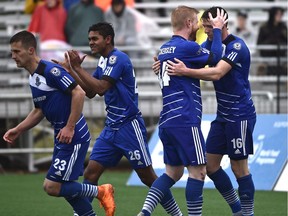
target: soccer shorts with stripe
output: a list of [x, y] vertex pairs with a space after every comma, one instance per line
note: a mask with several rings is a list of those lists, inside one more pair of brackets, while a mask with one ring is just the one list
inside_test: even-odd
[[138, 116], [131, 120], [127, 122], [118, 129], [117, 130], [106, 126], [101, 133], [98, 138], [97, 138], [90, 156], [90, 160], [93, 160], [98, 162], [105, 167], [113, 167], [117, 165], [122, 157], [125, 156], [129, 161], [133, 169], [143, 168], [148, 166], [152, 164], [150, 154], [147, 143], [147, 134], [145, 124], [143, 118]]
[[250, 120], [245, 120], [234, 122], [222, 122], [215, 120], [211, 124], [211, 126], [206, 142], [207, 153], [224, 155], [227, 154], [231, 159], [238, 160], [248, 158], [249, 154], [253, 154], [253, 132], [256, 121], [256, 119], [248, 119]]
[[164, 163], [174, 166], [178, 166], [182, 165], [187, 166], [191, 165], [192, 166], [206, 164], [206, 154], [205, 143], [201, 129], [199, 124], [199, 126], [179, 127], [175, 127], [159, 128], [159, 136], [161, 140], [163, 145], [164, 155]]
[[58, 143], [54, 148], [53, 156], [51, 165], [46, 176], [46, 178], [52, 181], [60, 182], [67, 181], [71, 181], [78, 180], [79, 176], [83, 175], [84, 168], [84, 164], [88, 148], [89, 148], [90, 140], [83, 143], [72, 143], [68, 144], [64, 143]]

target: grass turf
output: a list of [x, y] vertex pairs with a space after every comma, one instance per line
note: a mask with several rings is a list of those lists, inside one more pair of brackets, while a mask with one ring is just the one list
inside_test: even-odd
[[[58, 216], [73, 216], [72, 209], [63, 198], [57, 198], [46, 195], [42, 188], [43, 179], [45, 178], [45, 173], [29, 174], [13, 173], [9, 173], [4, 175], [0, 175], [0, 216]], [[148, 191], [147, 187], [125, 186], [131, 171], [112, 171], [108, 170], [103, 175], [99, 183], [112, 183], [115, 188], [115, 198], [117, 206], [116, 212], [116, 216], [136, 216], [141, 209], [143, 202]], [[287, 192], [256, 191], [255, 196], [255, 216], [287, 216]], [[203, 216], [231, 216], [230, 210], [226, 203], [216, 190], [212, 189], [205, 189], [204, 193]], [[187, 215], [185, 200], [185, 192], [184, 188], [172, 188], [173, 194], [184, 214]], [[94, 200], [93, 205], [98, 216], [105, 216], [104, 209], [100, 209], [97, 200]], [[160, 205], [156, 209], [152, 215], [159, 216], [167, 215]]]

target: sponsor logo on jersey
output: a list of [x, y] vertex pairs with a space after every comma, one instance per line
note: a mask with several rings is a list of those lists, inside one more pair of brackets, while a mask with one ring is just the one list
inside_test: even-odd
[[239, 43], [234, 43], [233, 46], [234, 49], [239, 50], [241, 49], [241, 44]]
[[55, 76], [57, 76], [61, 75], [61, 72], [58, 68], [54, 67], [49, 71]]
[[139, 160], [137, 165], [142, 165], [144, 164], [140, 161]]
[[109, 64], [115, 64], [117, 60], [117, 56], [113, 55], [109, 58]]
[[40, 102], [46, 100], [46, 95], [44, 95], [39, 97], [33, 98], [33, 100], [35, 103]]

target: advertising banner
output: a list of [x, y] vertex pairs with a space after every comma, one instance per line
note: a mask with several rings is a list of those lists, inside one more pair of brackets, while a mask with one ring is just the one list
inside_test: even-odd
[[[249, 168], [253, 178], [256, 190], [268, 190], [287, 191], [287, 185], [280, 182], [286, 182], [282, 179], [286, 177], [287, 170], [284, 172], [288, 157], [287, 154], [287, 131], [288, 125], [287, 118], [287, 114], [259, 114], [257, 117], [257, 123], [256, 123], [253, 136], [254, 140], [254, 155], [250, 155], [248, 159]], [[165, 166], [163, 162], [163, 149], [162, 144], [158, 136], [158, 129], [156, 129], [149, 142], [149, 147], [155, 172], [159, 176], [165, 172]], [[224, 156], [221, 163], [222, 168], [225, 170], [230, 177], [234, 187], [238, 187], [237, 182], [231, 170], [229, 158]], [[215, 119], [215, 115], [203, 115], [202, 124], [201, 126], [204, 137], [207, 137], [210, 127], [210, 123]], [[133, 171], [126, 185], [143, 185], [134, 171]], [[187, 170], [186, 169], [183, 176], [175, 185], [175, 187], [185, 187], [188, 176]], [[207, 176], [205, 180], [204, 188], [215, 188], [213, 183]]]

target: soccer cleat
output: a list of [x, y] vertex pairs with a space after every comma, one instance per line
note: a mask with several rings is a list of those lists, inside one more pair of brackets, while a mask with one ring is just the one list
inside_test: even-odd
[[144, 216], [144, 214], [145, 213], [141, 212], [136, 215], [138, 216]]
[[98, 199], [100, 203], [100, 207], [104, 207], [106, 215], [107, 216], [114, 216], [116, 208], [115, 202], [114, 199], [114, 190], [112, 185], [110, 184], [104, 184], [99, 186], [98, 187], [98, 192], [97, 199]]

